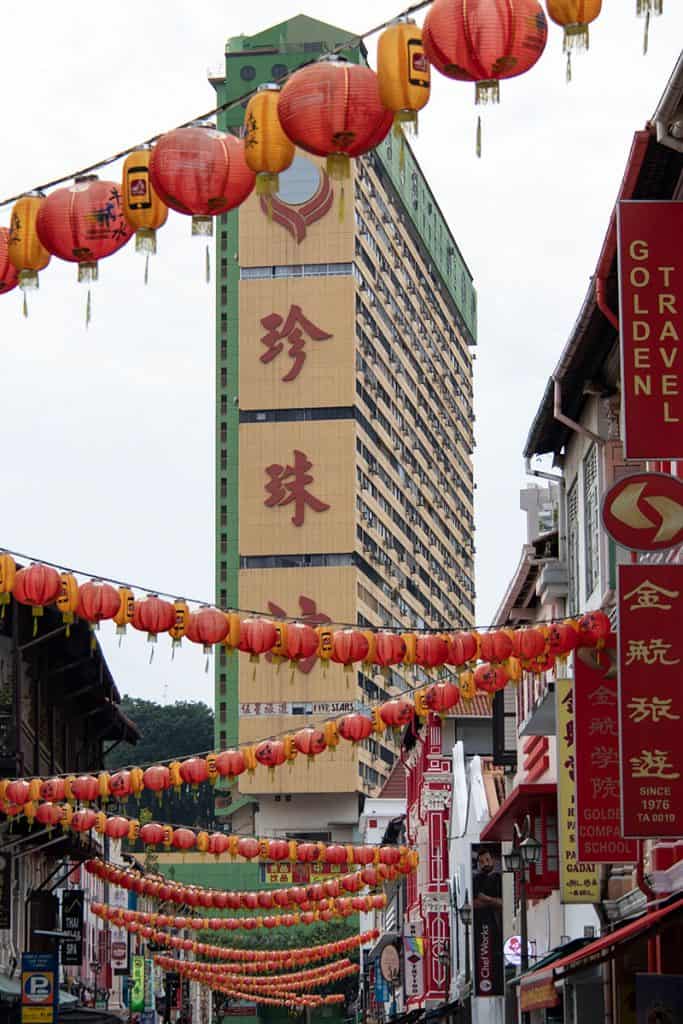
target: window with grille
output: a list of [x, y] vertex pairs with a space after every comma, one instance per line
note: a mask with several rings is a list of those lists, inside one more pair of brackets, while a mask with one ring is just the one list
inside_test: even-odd
[[584, 501], [586, 565], [586, 598], [590, 596], [597, 585], [599, 580], [599, 511], [597, 447], [593, 445], [584, 459]]
[[575, 614], [579, 608], [579, 594], [578, 590], [579, 570], [579, 537], [578, 514], [578, 484], [576, 480], [567, 494], [567, 525], [568, 547], [568, 596], [569, 614]]

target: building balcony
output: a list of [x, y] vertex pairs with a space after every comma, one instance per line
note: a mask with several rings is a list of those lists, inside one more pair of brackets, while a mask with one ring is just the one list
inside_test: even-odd
[[568, 592], [568, 575], [566, 563], [559, 559], [548, 559], [541, 569], [536, 584], [536, 593], [542, 605], [550, 604], [556, 601], [566, 599]]

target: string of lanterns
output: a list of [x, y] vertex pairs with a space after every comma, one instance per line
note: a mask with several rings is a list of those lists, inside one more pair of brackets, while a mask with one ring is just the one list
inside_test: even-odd
[[[156, 251], [156, 231], [165, 224], [169, 208], [192, 219], [192, 234], [212, 235], [213, 217], [239, 207], [253, 191], [270, 196], [278, 190], [278, 176], [291, 165], [296, 147], [326, 159], [329, 176], [342, 183], [350, 176], [350, 161], [377, 147], [392, 127], [414, 126], [429, 98], [431, 65], [449, 79], [475, 83], [475, 103], [498, 103], [501, 80], [518, 76], [532, 69], [545, 49], [548, 30], [546, 16], [538, 0], [516, 0], [515, 4], [501, 4], [495, 0], [433, 0], [421, 29], [411, 18], [400, 17], [385, 26], [378, 43], [378, 71], [348, 61], [335, 52], [295, 70], [282, 85], [269, 83], [250, 94], [240, 140], [201, 120], [155, 137], [155, 145], [126, 150], [122, 182], [99, 180], [93, 174], [76, 175], [74, 183], [49, 194], [36, 189], [16, 199], [8, 228], [0, 228], [0, 294], [38, 287], [38, 275], [54, 257], [78, 264], [78, 281], [96, 281], [99, 260], [112, 255], [136, 235], [136, 248], [146, 255], [145, 280], [150, 255]], [[588, 48], [588, 26], [600, 14], [601, 0], [546, 0], [549, 17], [563, 28], [566, 54]], [[662, 14], [664, 0], [637, 0], [637, 12], [646, 18], [645, 49], [651, 14]]]
[[401, 874], [396, 867], [379, 862], [365, 867], [359, 871], [305, 885], [259, 891], [250, 890], [242, 891], [217, 890], [194, 885], [175, 883], [161, 875], [149, 875], [99, 860], [89, 860], [83, 865], [88, 873], [114, 886], [168, 903], [184, 906], [223, 910], [249, 910], [283, 908], [298, 906], [306, 910], [311, 909], [310, 904], [318, 903], [327, 898], [338, 898], [344, 893], [356, 894], [364, 887], [379, 888], [386, 882], [395, 880]]
[[354, 935], [344, 939], [316, 946], [285, 950], [239, 949], [201, 942], [169, 933], [163, 930], [140, 925], [136, 922], [128, 922], [121, 920], [118, 925], [131, 934], [140, 935], [158, 945], [165, 946], [204, 957], [213, 957], [217, 960], [231, 962], [231, 970], [236, 970], [232, 963], [236, 962], [245, 966], [266, 970], [276, 970], [287, 967], [326, 960], [354, 950], [360, 946], [376, 940], [379, 936], [379, 931], [374, 929]]
[[299, 977], [308, 977], [313, 978], [324, 975], [328, 970], [339, 969], [350, 965], [351, 961], [346, 957], [335, 960], [322, 966], [302, 970], [298, 970], [294, 973], [282, 974], [283, 966], [297, 966], [293, 964], [276, 964], [267, 969], [261, 964], [243, 964], [233, 963], [228, 966], [224, 963], [184, 960], [162, 954], [155, 954], [154, 961], [165, 970], [177, 970], [184, 974], [192, 974], [199, 970], [205, 975], [218, 974], [227, 974], [234, 975], [237, 980], [243, 980], [237, 976], [245, 974], [256, 975], [248, 981], [273, 980], [273, 973], [278, 972], [283, 979]]
[[124, 925], [149, 940], [156, 928], [223, 931], [266, 929], [314, 924], [320, 921], [328, 922], [337, 917], [346, 918], [355, 913], [384, 909], [388, 900], [384, 892], [371, 895], [321, 899], [314, 909], [282, 914], [273, 914], [251, 917], [197, 917], [177, 916], [124, 909], [97, 902], [91, 903], [91, 910], [97, 916], [116, 925]]

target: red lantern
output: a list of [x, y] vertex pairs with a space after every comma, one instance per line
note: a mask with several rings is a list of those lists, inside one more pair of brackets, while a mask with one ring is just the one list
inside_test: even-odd
[[36, 229], [40, 242], [51, 253], [63, 260], [78, 263], [78, 281], [96, 281], [98, 276], [98, 261], [113, 254], [129, 241], [132, 231], [124, 217], [121, 190], [119, 183], [98, 180], [94, 174], [75, 178], [74, 185], [58, 189], [49, 195], [40, 208], [36, 222]]
[[195, 787], [208, 780], [208, 766], [205, 758], [197, 757], [192, 757], [180, 763], [179, 769], [182, 780], [187, 784]]
[[42, 800], [58, 802], [65, 800], [66, 788], [64, 779], [58, 778], [52, 778], [41, 783], [40, 790], [40, 797]]
[[536, 658], [544, 652], [546, 643], [544, 635], [539, 629], [529, 628], [514, 631], [512, 639], [513, 649], [513, 655], [521, 659], [527, 659]]
[[173, 847], [180, 850], [188, 850], [193, 848], [196, 844], [196, 837], [194, 832], [186, 828], [177, 828], [173, 830], [172, 841]]
[[156, 642], [158, 633], [168, 632], [175, 623], [176, 616], [173, 604], [160, 598], [156, 595], [151, 595], [142, 601], [135, 601], [132, 624], [135, 629], [147, 632], [147, 638], [149, 642]]
[[346, 847], [339, 845], [331, 845], [326, 847], [322, 856], [321, 859], [324, 863], [337, 864], [346, 864], [348, 860]]
[[143, 783], [145, 788], [159, 794], [169, 788], [171, 783], [169, 768], [163, 765], [153, 765], [145, 770], [143, 774]]
[[152, 822], [142, 825], [139, 831], [139, 837], [143, 845], [159, 845], [163, 843], [165, 836], [165, 831], [162, 825]]
[[294, 745], [300, 753], [312, 758], [320, 754], [325, 750], [327, 745], [324, 734], [320, 729], [308, 727], [295, 732], [293, 739]]
[[393, 122], [393, 114], [385, 109], [381, 103], [377, 76], [371, 69], [351, 63], [335, 55], [328, 55], [313, 64], [295, 71], [283, 88], [279, 98], [278, 111], [281, 127], [295, 144], [310, 153], [327, 157], [327, 171], [333, 179], [342, 180], [350, 176], [350, 157], [357, 157], [377, 146], [386, 136]]
[[374, 850], [368, 846], [358, 846], [353, 849], [354, 863], [360, 865], [371, 865], [374, 859]]
[[305, 842], [297, 844], [297, 861], [304, 863], [309, 863], [317, 861], [319, 858], [319, 846], [315, 843], [307, 843]]
[[69, 826], [75, 831], [83, 833], [88, 831], [94, 827], [96, 816], [95, 811], [88, 809], [74, 812]]
[[416, 648], [416, 660], [417, 664], [429, 668], [437, 667], [444, 664], [449, 653], [449, 646], [445, 638], [439, 635], [427, 635], [418, 637]]
[[401, 855], [399, 847], [393, 846], [382, 846], [379, 851], [379, 857], [380, 863], [390, 866], [398, 864]]
[[54, 803], [46, 802], [38, 805], [36, 812], [36, 820], [42, 825], [48, 828], [52, 828], [59, 824], [62, 818], [62, 809]]
[[458, 666], [477, 659], [479, 647], [478, 637], [472, 633], [464, 632], [460, 632], [451, 637], [450, 650], [451, 663]]
[[7, 293], [17, 286], [18, 282], [18, 271], [9, 259], [9, 229], [4, 227], [0, 227], [0, 295]]
[[285, 840], [271, 840], [268, 844], [268, 857], [273, 861], [281, 861], [287, 859], [289, 855], [289, 843]]
[[379, 707], [380, 716], [383, 722], [392, 728], [397, 729], [401, 728], [406, 725], [412, 720], [414, 713], [414, 707], [412, 703], [404, 698], [397, 698], [386, 702]]
[[513, 645], [511, 636], [503, 630], [497, 630], [480, 634], [480, 656], [484, 661], [499, 662], [504, 661], [513, 654]]
[[[229, 838], [223, 833], [213, 833], [209, 835], [208, 846], [208, 852], [217, 857], [228, 851], [229, 846]], [[214, 902], [215, 907], [219, 905]], [[213, 894], [216, 896], [219, 894]]]
[[[603, 612], [599, 610], [583, 615], [578, 621], [579, 647], [604, 647], [606, 639], [612, 631], [611, 624], [608, 616]], [[15, 584], [15, 597], [16, 595], [16, 582]]]
[[547, 21], [537, 0], [517, 0], [513, 3], [499, 3], [492, 0], [435, 0], [424, 21], [423, 32], [424, 49], [430, 63], [448, 78], [476, 83], [476, 103], [499, 102], [499, 80], [514, 77], [528, 71], [539, 59], [545, 47], [547, 38]]
[[96, 624], [103, 620], [113, 619], [118, 613], [120, 606], [120, 595], [117, 589], [109, 584], [96, 581], [89, 581], [79, 587], [79, 599], [76, 614], [90, 623]]
[[406, 646], [405, 642], [401, 636], [397, 634], [384, 631], [380, 631], [375, 636], [375, 662], [383, 667], [394, 665], [402, 662], [406, 652]]
[[203, 644], [204, 653], [209, 654], [214, 645], [221, 642], [226, 638], [229, 628], [229, 623], [225, 614], [216, 608], [207, 606], [188, 616], [185, 634], [191, 642]]
[[369, 737], [373, 731], [373, 724], [372, 719], [360, 713], [356, 712], [344, 716], [338, 723], [338, 731], [340, 736], [344, 739], [354, 743], [358, 743]]
[[127, 818], [116, 816], [107, 818], [105, 832], [108, 837], [114, 839], [122, 839], [129, 835], [129, 822]]
[[212, 125], [197, 123], [187, 127], [176, 129], [162, 136], [154, 146], [150, 162], [150, 175], [153, 186], [164, 203], [177, 212], [192, 216], [192, 235], [213, 235], [213, 217], [239, 206], [250, 194], [255, 184], [255, 175], [246, 164], [243, 140], [216, 130]]
[[278, 637], [277, 630], [274, 624], [270, 620], [256, 618], [242, 620], [240, 629], [239, 650], [257, 657], [271, 650], [276, 644]]
[[287, 654], [290, 659], [296, 661], [309, 658], [317, 654], [319, 639], [315, 629], [309, 625], [302, 623], [293, 623], [287, 625], [286, 638], [286, 644]]
[[217, 754], [215, 763], [216, 769], [219, 775], [231, 779], [236, 777], [243, 773], [246, 769], [246, 762], [243, 752], [237, 749], [230, 749]]
[[213, 893], [213, 906], [217, 909], [225, 910], [231, 905], [229, 899], [230, 894], [222, 891], [217, 891]]
[[485, 663], [477, 667], [474, 673], [474, 680], [477, 690], [492, 694], [503, 689], [509, 679], [509, 675], [503, 666]]
[[237, 845], [237, 850], [238, 854], [246, 859], [250, 860], [259, 855], [259, 844], [257, 840], [253, 838], [239, 838]]
[[22, 779], [10, 781], [6, 788], [6, 796], [8, 800], [17, 805], [23, 805], [28, 801], [30, 792], [30, 784], [26, 781]]
[[99, 795], [99, 787], [97, 778], [93, 776], [79, 776], [71, 781], [71, 790], [74, 796], [78, 801], [87, 802], [95, 801]]
[[132, 792], [131, 772], [125, 769], [115, 773], [110, 777], [109, 784], [110, 793], [115, 799], [122, 800], [126, 799]]
[[286, 759], [286, 755], [284, 743], [280, 740], [266, 740], [258, 744], [255, 749], [255, 756], [257, 761], [263, 765], [272, 768], [283, 764]]
[[460, 699], [460, 692], [458, 687], [453, 683], [447, 681], [430, 685], [427, 689], [425, 695], [425, 702], [429, 710], [439, 713], [444, 713], [456, 706]]
[[346, 629], [335, 631], [332, 638], [332, 649], [331, 658], [334, 662], [348, 666], [365, 659], [369, 651], [369, 644], [365, 635], [359, 630]]
[[578, 647], [579, 640], [579, 635], [576, 629], [568, 622], [560, 622], [550, 626], [548, 632], [548, 638], [549, 652], [554, 655], [560, 657], [569, 653]]
[[42, 615], [43, 607], [55, 601], [61, 591], [61, 579], [59, 573], [53, 568], [39, 564], [34, 564], [17, 572], [13, 589], [13, 595], [20, 604], [32, 606], [34, 616]]

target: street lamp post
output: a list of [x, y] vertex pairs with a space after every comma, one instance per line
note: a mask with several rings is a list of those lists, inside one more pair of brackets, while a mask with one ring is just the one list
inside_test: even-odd
[[459, 918], [465, 930], [465, 974], [466, 996], [466, 1021], [470, 1024], [472, 1016], [471, 1012], [472, 1008], [471, 1000], [472, 996], [471, 989], [471, 972], [470, 949], [470, 928], [472, 921], [472, 907], [468, 899], [468, 894], [466, 890], [465, 897], [465, 901], [458, 911]]
[[[516, 844], [510, 852], [504, 855], [504, 866], [506, 871], [515, 873], [519, 877], [520, 895], [520, 933], [521, 942], [520, 965], [520, 973], [523, 974], [529, 970], [528, 939], [527, 903], [526, 897], [527, 873], [527, 868], [540, 861], [542, 846], [531, 834], [531, 827], [530, 816], [526, 814], [523, 830], [515, 823], [514, 827], [516, 840]], [[527, 1011], [522, 1011], [522, 1024], [529, 1024], [529, 1015]]]

